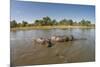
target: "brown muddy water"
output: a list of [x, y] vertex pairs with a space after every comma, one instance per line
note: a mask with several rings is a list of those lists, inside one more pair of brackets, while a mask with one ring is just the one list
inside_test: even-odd
[[[10, 41], [11, 47], [10, 45], [11, 51], [11, 65], [14, 66], [31, 65], [49, 64], [68, 63], [81, 62], [86, 62], [95, 61], [95, 29], [52, 29], [50, 30], [23, 30], [11, 31], [10, 34]], [[75, 38], [86, 38], [86, 40], [80, 40], [65, 42], [58, 43], [54, 43], [54, 45], [53, 46], [49, 48], [43, 45], [38, 44], [34, 43], [33, 39], [41, 37], [47, 37], [47, 38], [53, 35], [72, 35], [70, 34], [74, 35]]]

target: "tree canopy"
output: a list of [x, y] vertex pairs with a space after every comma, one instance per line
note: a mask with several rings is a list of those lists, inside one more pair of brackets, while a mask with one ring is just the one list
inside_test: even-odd
[[70, 25], [71, 26], [76, 25], [87, 26], [91, 25], [91, 21], [82, 19], [80, 22], [75, 22], [71, 19], [63, 19], [58, 22], [56, 19], [51, 19], [50, 17], [46, 16], [46, 17], [41, 18], [43, 19], [36, 19], [33, 23], [29, 23], [26, 21], [22, 21], [21, 23], [17, 23], [16, 20], [14, 20], [10, 21], [10, 27], [12, 28], [16, 27], [20, 27], [33, 26], [46, 26], [59, 25], [64, 25], [69, 26]]

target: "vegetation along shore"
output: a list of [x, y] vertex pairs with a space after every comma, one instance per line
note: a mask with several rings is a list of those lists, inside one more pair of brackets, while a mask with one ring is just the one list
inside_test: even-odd
[[46, 17], [41, 18], [43, 19], [36, 20], [32, 23], [28, 23], [27, 21], [23, 21], [20, 23], [15, 20], [10, 21], [10, 26], [11, 30], [23, 30], [36, 29], [55, 29], [53, 28], [61, 29], [74, 28], [95, 28], [95, 24], [92, 24], [91, 21], [85, 20], [83, 19], [79, 22], [75, 22], [71, 19], [67, 20], [68, 19], [63, 19], [60, 21], [56, 21], [54, 18], [53, 21], [50, 17], [46, 16]]

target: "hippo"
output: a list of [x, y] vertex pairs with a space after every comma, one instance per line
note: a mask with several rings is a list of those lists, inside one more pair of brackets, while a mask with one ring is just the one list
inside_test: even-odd
[[74, 40], [74, 39], [73, 35], [69, 35], [71, 36], [53, 36], [49, 39], [51, 39], [51, 41], [56, 42], [63, 42], [70, 41]]
[[50, 39], [46, 38], [39, 37], [41, 38], [38, 38], [34, 40], [35, 42], [40, 44], [43, 45], [48, 45], [46, 46], [51, 47], [53, 45]]
[[41, 37], [34, 40], [37, 44], [38, 43], [42, 44], [46, 43], [46, 40], [44, 38]]
[[41, 37], [34, 40], [35, 42], [43, 45], [47, 45], [48, 47], [52, 47], [52, 45], [56, 42], [65, 42], [77, 40], [87, 40], [84, 38], [77, 39], [73, 37], [75, 36], [72, 35], [68, 36], [63, 35], [65, 36], [52, 36], [49, 38], [43, 38]]

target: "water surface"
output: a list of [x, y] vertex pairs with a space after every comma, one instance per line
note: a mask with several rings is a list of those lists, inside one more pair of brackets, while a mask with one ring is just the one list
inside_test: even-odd
[[[43, 64], [47, 64], [64, 63], [81, 62], [95, 61], [95, 29], [53, 29], [49, 30], [23, 30], [11, 31], [10, 35], [11, 47], [11, 64], [14, 65], [30, 65]], [[54, 43], [54, 44], [51, 48], [47, 48], [47, 46], [34, 43], [33, 39], [41, 37], [45, 37], [47, 38], [53, 35], [74, 35], [75, 38], [86, 38], [86, 40], [81, 40], [73, 41], [58, 43]]]

